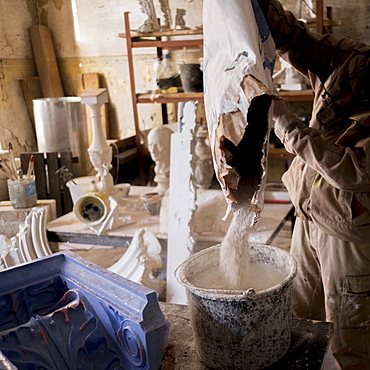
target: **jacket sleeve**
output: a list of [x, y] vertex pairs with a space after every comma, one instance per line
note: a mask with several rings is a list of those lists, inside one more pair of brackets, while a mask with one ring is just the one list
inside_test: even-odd
[[288, 111], [278, 118], [275, 123], [275, 132], [288, 151], [298, 156], [309, 166], [319, 173], [329, 184], [338, 189], [356, 192], [370, 192], [370, 137], [363, 139], [352, 148], [337, 145], [326, 140], [319, 135], [318, 131], [312, 128], [308, 127], [295, 116]]
[[259, 0], [259, 4], [261, 8], [274, 40], [278, 55], [280, 56], [307, 77], [316, 79], [316, 75], [323, 84], [330, 75], [330, 74], [348, 58], [348, 54], [356, 50], [363, 52], [369, 49], [364, 43], [347, 38], [339, 38], [332, 35], [322, 35], [311, 31], [305, 23], [299, 20], [289, 11], [285, 10], [277, 0]]

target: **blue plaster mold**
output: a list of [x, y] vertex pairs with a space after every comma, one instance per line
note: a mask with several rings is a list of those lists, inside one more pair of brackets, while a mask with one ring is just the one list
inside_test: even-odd
[[113, 273], [87, 261], [71, 252], [62, 252], [5, 270], [0, 272], [0, 369], [58, 369], [109, 370], [158, 369], [168, 340], [169, 326], [160, 309], [156, 292]]

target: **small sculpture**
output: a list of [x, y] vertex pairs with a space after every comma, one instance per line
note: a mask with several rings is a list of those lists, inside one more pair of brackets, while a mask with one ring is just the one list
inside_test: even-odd
[[161, 6], [161, 10], [163, 14], [164, 18], [164, 25], [160, 28], [163, 30], [170, 30], [171, 28], [172, 19], [171, 12], [169, 5], [169, 0], [159, 0]]
[[146, 16], [148, 17], [144, 24], [138, 28], [138, 31], [147, 33], [152, 32], [163, 30], [170, 30], [172, 21], [171, 13], [169, 5], [169, 0], [159, 0], [159, 1], [164, 18], [164, 23], [161, 27], [157, 18], [154, 5], [152, 0], [139, 0], [139, 4], [141, 5], [141, 9]]
[[186, 14], [186, 10], [184, 9], [177, 9], [176, 15], [175, 28], [178, 29], [189, 29], [187, 28], [185, 23], [184, 16]]
[[152, 158], [155, 163], [155, 175], [154, 180], [157, 184], [156, 191], [160, 193], [165, 193], [169, 186], [170, 165], [171, 143], [171, 135], [174, 133], [171, 129], [165, 126], [159, 126], [151, 130], [148, 135], [148, 149]]
[[147, 18], [142, 26], [138, 27], [138, 31], [143, 32], [150, 32], [159, 31], [160, 29], [159, 23], [156, 14], [153, 2], [153, 0], [139, 0], [139, 4], [141, 5], [141, 9], [145, 15], [149, 18]]

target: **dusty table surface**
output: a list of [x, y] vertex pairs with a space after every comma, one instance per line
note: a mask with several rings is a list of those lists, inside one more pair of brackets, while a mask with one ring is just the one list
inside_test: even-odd
[[[63, 242], [99, 245], [104, 245], [120, 247], [128, 247], [135, 233], [139, 229], [146, 228], [154, 233], [163, 247], [167, 248], [167, 234], [160, 231], [160, 215], [150, 215], [143, 207], [140, 198], [142, 194], [153, 191], [155, 188], [140, 186], [132, 186], [128, 197], [121, 199], [119, 207], [119, 213], [120, 217], [129, 217], [133, 221], [112, 230], [105, 231], [102, 235], [98, 235], [88, 226], [78, 220], [73, 212], [69, 213], [47, 223], [47, 233], [49, 242]], [[258, 243], [267, 244], [272, 241], [272, 237], [276, 236], [279, 226], [286, 221], [288, 215], [292, 210], [292, 203], [284, 204], [265, 203], [259, 221], [250, 231], [249, 237], [251, 243]], [[220, 243], [226, 235], [222, 232], [216, 233], [205, 232], [205, 233], [193, 235], [194, 239], [199, 243], [201, 249]]]
[[[333, 324], [328, 322], [323, 322], [301, 319], [293, 319], [292, 324], [292, 338], [290, 348], [280, 361], [264, 369], [275, 370], [298, 370], [305, 369], [316, 370], [320, 369], [330, 342], [333, 330]], [[166, 318], [170, 324], [170, 338], [168, 346], [163, 358], [161, 370], [199, 370], [210, 369], [200, 361], [195, 349], [194, 342], [188, 310], [186, 305], [180, 305], [161, 302], [160, 306]]]

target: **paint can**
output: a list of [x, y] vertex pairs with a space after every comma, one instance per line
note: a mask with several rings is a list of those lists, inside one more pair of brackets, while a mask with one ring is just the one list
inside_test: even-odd
[[9, 198], [12, 206], [15, 209], [31, 208], [37, 204], [37, 197], [35, 176], [30, 176], [32, 177], [13, 180], [9, 179], [7, 181]]
[[209, 269], [219, 268], [220, 244], [206, 249], [195, 254], [181, 264], [174, 273], [178, 280], [186, 289], [190, 317], [194, 337], [196, 350], [201, 360], [209, 367], [220, 369], [260, 369], [268, 366], [279, 360], [288, 350], [291, 340], [291, 297], [292, 283], [296, 273], [296, 262], [293, 256], [281, 249], [265, 245], [251, 245], [251, 263], [257, 262], [270, 265], [283, 274], [284, 278], [276, 285], [260, 291], [249, 291], [210, 289], [199, 288], [195, 285], [198, 275]]

